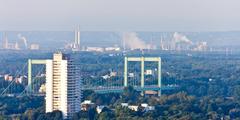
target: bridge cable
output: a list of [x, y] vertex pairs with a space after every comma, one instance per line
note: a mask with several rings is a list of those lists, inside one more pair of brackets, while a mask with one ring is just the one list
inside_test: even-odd
[[[27, 85], [23, 91], [18, 95], [21, 96], [28, 90], [29, 86]], [[37, 75], [39, 75], [41, 71], [42, 71], [44, 67], [43, 67], [38, 71]], [[37, 78], [35, 77], [32, 79], [32, 80], [34, 84], [34, 80]]]
[[1, 96], [5, 94], [5, 92], [8, 92], [6, 91], [10, 88], [8, 87], [12, 87], [10, 86], [16, 81], [16, 77], [20, 72], [21, 74], [27, 65], [27, 64], [28, 63], [24, 64], [23, 68], [19, 71], [16, 72], [14, 80], [11, 81], [9, 85], [5, 88], [1, 94], [0, 93]]

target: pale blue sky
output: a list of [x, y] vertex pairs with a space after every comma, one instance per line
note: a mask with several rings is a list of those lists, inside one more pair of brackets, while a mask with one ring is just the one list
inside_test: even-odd
[[80, 24], [82, 30], [103, 30], [126, 31], [217, 31], [240, 30], [240, 0], [0, 0], [0, 30], [73, 30], [75, 25]]

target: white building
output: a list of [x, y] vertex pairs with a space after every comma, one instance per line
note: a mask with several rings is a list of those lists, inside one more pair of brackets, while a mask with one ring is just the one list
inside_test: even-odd
[[145, 110], [146, 112], [155, 110], [155, 106], [150, 106], [146, 103], [142, 103], [141, 106], [142, 107], [144, 108], [144, 112]]
[[111, 71], [110, 76], [113, 77], [117, 76], [117, 72], [112, 72]]
[[133, 78], [135, 76], [134, 73], [129, 73], [129, 76], [127, 76]]
[[105, 51], [120, 51], [120, 47], [107, 47], [106, 46]]
[[139, 107], [140, 106], [134, 105], [129, 105], [128, 108], [134, 111], [138, 111]]
[[85, 101], [81, 103], [81, 110], [86, 111], [90, 110], [89, 109], [94, 107], [96, 105], [90, 100], [85, 100]]
[[127, 103], [121, 103], [121, 106], [124, 107], [128, 107], [129, 104]]
[[30, 46], [30, 50], [39, 50], [40, 46], [39, 48], [39, 44], [31, 44]]
[[64, 118], [71, 118], [72, 115], [77, 112], [80, 111], [81, 96], [80, 85], [80, 80], [77, 74], [77, 67], [72, 59], [69, 55], [65, 55], [59, 52], [53, 55], [53, 60], [47, 60], [46, 63], [46, 112], [51, 112], [55, 110], [59, 110], [62, 111]]
[[150, 111], [154, 111], [155, 110], [155, 106], [150, 106], [146, 103], [142, 103], [140, 106], [136, 105], [130, 105], [127, 103], [121, 103], [121, 106], [124, 107], [128, 107], [128, 109], [130, 109], [134, 111], [136, 111], [141, 110], [146, 112]]
[[112, 78], [108, 75], [103, 75], [105, 76], [101, 76], [102, 78], [106, 80], [107, 79]]
[[151, 70], [146, 70], [145, 73], [145, 75], [153, 75], [153, 71]]
[[7, 81], [12, 81], [13, 80], [13, 76], [9, 75], [10, 74], [5, 74], [4, 76], [4, 80]]
[[95, 52], [103, 52], [104, 50], [104, 48], [100, 47], [87, 47], [86, 51]]
[[100, 105], [102, 106], [97, 106], [96, 110], [99, 115], [105, 107], [106, 106], [104, 106]]

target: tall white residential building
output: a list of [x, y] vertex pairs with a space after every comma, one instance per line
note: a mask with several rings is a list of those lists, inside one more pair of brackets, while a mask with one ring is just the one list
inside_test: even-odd
[[79, 75], [76, 73], [80, 73], [78, 71], [78, 67], [74, 62], [70, 55], [66, 55], [59, 52], [58, 53], [54, 53], [53, 58], [52, 60], [47, 60], [46, 63], [46, 112], [51, 112], [55, 110], [58, 110], [62, 111], [64, 118], [71, 118], [73, 114], [79, 111], [80, 111], [81, 98], [81, 94], [80, 85], [81, 84]]

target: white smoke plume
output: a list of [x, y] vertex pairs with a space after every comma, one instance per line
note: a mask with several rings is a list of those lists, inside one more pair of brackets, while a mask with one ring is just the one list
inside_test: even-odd
[[123, 40], [124, 46], [133, 50], [134, 49], [142, 49], [140, 50], [144, 49], [148, 49], [149, 47], [149, 45], [147, 44], [137, 36], [137, 33], [133, 32], [129, 32], [131, 33], [124, 33], [123, 36]]
[[27, 49], [28, 45], [27, 47], [27, 39], [23, 36], [20, 34], [18, 34], [18, 37], [21, 41], [22, 39], [22, 43], [23, 42], [26, 49]]
[[177, 43], [182, 43], [193, 44], [191, 40], [190, 40], [184, 35], [180, 34], [176, 32], [173, 34], [173, 38], [176, 44]]

